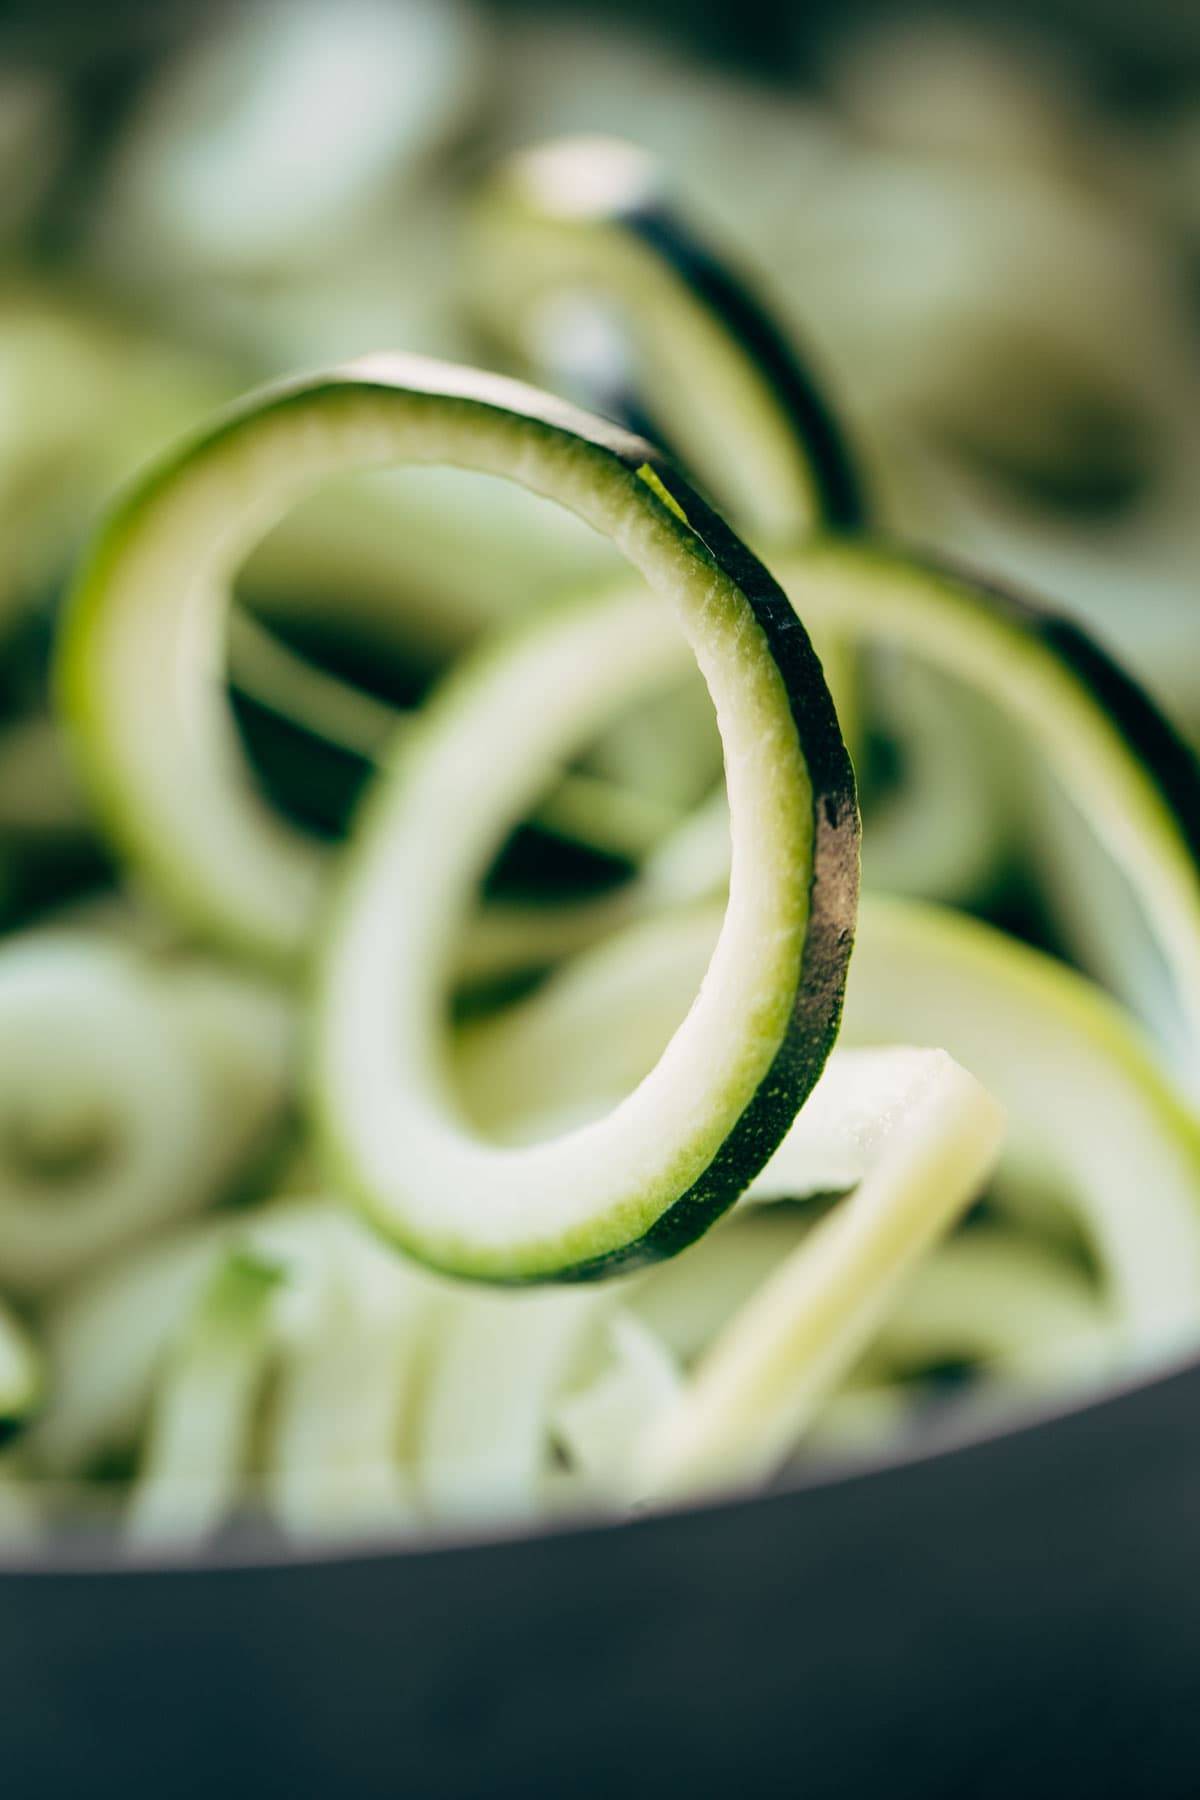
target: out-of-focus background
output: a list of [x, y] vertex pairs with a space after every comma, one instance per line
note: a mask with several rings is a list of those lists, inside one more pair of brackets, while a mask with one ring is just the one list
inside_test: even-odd
[[[224, 4], [11, 0], [0, 20], [0, 903], [9, 922], [105, 873], [46, 716], [45, 653], [58, 597], [91, 520], [131, 467], [215, 405], [262, 377], [389, 345], [488, 361], [461, 224], [479, 180], [504, 150], [567, 131], [620, 133], [659, 154], [684, 206], [797, 332], [852, 426], [886, 528], [969, 558], [1082, 614], [1145, 678], [1187, 731], [1200, 735], [1200, 648], [1195, 627], [1200, 532], [1200, 13], [1190, 4], [1057, 0], [1055, 6], [698, 4], [528, 5], [467, 0], [249, 0]], [[447, 646], [478, 618], [481, 565], [494, 612], [589, 573], [576, 533], [509, 556], [502, 524], [422, 502], [420, 518], [371, 503], [307, 514], [250, 569], [246, 597], [292, 635], [319, 637], [333, 591], [375, 662], [395, 586], [423, 585]]]

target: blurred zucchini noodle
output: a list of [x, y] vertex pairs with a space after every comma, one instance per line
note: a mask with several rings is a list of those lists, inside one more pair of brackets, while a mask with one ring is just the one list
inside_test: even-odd
[[0, 1079], [0, 1281], [8, 1292], [38, 1295], [156, 1227], [206, 1206], [229, 1190], [283, 1129], [290, 1077], [292, 1020], [290, 1004], [272, 988], [216, 968], [159, 966], [131, 948], [63, 928], [16, 937], [0, 947], [0, 1015], [5, 1051]]
[[346, 0], [334, 11], [317, 0], [260, 0], [213, 16], [187, 38], [150, 83], [117, 144], [100, 218], [109, 238], [104, 250], [137, 273], [156, 264], [172, 267], [183, 290], [202, 270], [245, 281], [306, 265], [375, 225], [386, 200], [394, 200], [427, 169], [433, 153], [460, 130], [481, 97], [484, 25], [475, 9], [452, 0]]

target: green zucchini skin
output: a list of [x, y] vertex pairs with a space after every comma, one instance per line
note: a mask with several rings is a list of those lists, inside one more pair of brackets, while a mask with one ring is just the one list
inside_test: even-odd
[[847, 432], [814, 371], [797, 346], [795, 334], [784, 327], [746, 281], [704, 241], [674, 208], [658, 198], [635, 203], [614, 213], [611, 219], [647, 245], [721, 324], [766, 381], [809, 459], [820, 519], [830, 533], [858, 534], [870, 526], [873, 511], [864, 474]]

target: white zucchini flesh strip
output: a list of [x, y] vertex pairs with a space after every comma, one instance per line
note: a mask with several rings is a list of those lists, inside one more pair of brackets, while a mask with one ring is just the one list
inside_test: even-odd
[[[313, 1411], [317, 1398], [286, 1356], [318, 1332], [341, 1260], [359, 1251], [356, 1273], [367, 1291], [376, 1276], [354, 1226], [317, 1201], [303, 1199], [246, 1217], [232, 1216], [198, 1240], [205, 1259], [198, 1269], [186, 1261], [152, 1264], [151, 1329], [140, 1339], [140, 1381], [148, 1391], [149, 1404], [139, 1475], [130, 1506], [129, 1533], [135, 1544], [180, 1549], [202, 1540], [257, 1490], [254, 1438], [269, 1375], [281, 1376], [283, 1451], [271, 1471], [285, 1477], [267, 1488], [285, 1524], [316, 1533], [329, 1511], [296, 1481], [296, 1436], [318, 1437], [333, 1424]], [[189, 1303], [169, 1322], [161, 1305], [163, 1272], [173, 1285], [182, 1271], [191, 1288]], [[339, 1396], [344, 1413], [362, 1402], [361, 1390]], [[371, 1313], [370, 1294], [364, 1290], [363, 1317]]]
[[313, 1221], [317, 1254], [309, 1274], [307, 1305], [281, 1308], [277, 1372], [266, 1440], [263, 1500], [295, 1540], [311, 1542], [413, 1527], [418, 1515], [411, 1470], [405, 1466], [405, 1435], [411, 1428], [424, 1338], [439, 1297], [433, 1286], [368, 1238], [353, 1221], [331, 1210]]
[[424, 1506], [434, 1521], [460, 1524], [495, 1519], [513, 1521], [535, 1517], [543, 1507], [547, 1477], [546, 1462], [553, 1408], [617, 1301], [612, 1283], [599, 1287], [521, 1294], [461, 1292], [450, 1297], [437, 1325], [416, 1439], [418, 1481]]
[[179, 1550], [202, 1542], [226, 1517], [238, 1498], [249, 1453], [254, 1412], [265, 1374], [271, 1308], [280, 1282], [287, 1277], [279, 1265], [237, 1247], [220, 1260], [190, 1316], [183, 1321], [155, 1395], [139, 1477], [132, 1496], [127, 1527], [130, 1540], [141, 1549], [164, 1548]]
[[847, 1192], [863, 1180], [884, 1152], [898, 1124], [929, 1086], [931, 1050], [898, 1045], [869, 1049], [838, 1049], [831, 1057], [807, 1104], [773, 1157], [746, 1192], [745, 1202], [793, 1199]]
[[84, 1476], [106, 1454], [131, 1452], [145, 1421], [158, 1369], [174, 1330], [194, 1306], [224, 1242], [224, 1227], [207, 1219], [126, 1251], [52, 1297], [43, 1315], [46, 1355], [50, 1373], [46, 1403], [29, 1434], [32, 1457], [39, 1472], [55, 1480]]
[[854, 1190], [772, 1274], [705, 1353], [675, 1407], [650, 1423], [634, 1463], [635, 1490], [658, 1500], [765, 1479], [785, 1458], [806, 1426], [876, 1333], [906, 1276], [983, 1186], [1000, 1152], [1005, 1115], [984, 1088], [942, 1052], [927, 1052], [927, 1082], [895, 1120], [875, 1162]]
[[36, 1408], [44, 1393], [44, 1376], [42, 1358], [31, 1333], [20, 1319], [0, 1299], [0, 1437], [4, 1434], [5, 1428], [23, 1420]]
[[550, 1429], [554, 1440], [567, 1457], [581, 1495], [623, 1499], [622, 1483], [641, 1436], [651, 1427], [651, 1422], [678, 1402], [684, 1380], [677, 1362], [661, 1341], [634, 1313], [623, 1308], [609, 1320], [610, 1357], [592, 1379], [562, 1396], [551, 1414]]
[[[216, 1266], [239, 1246], [288, 1273], [272, 1308], [271, 1334], [278, 1357], [280, 1393], [287, 1389], [293, 1352], [301, 1363], [323, 1335], [326, 1268], [336, 1268], [341, 1280], [348, 1268], [364, 1293], [364, 1311], [373, 1323], [387, 1293], [395, 1294], [398, 1314], [408, 1315], [412, 1289], [424, 1292], [432, 1286], [370, 1238], [355, 1216], [324, 1202], [299, 1195], [249, 1214], [234, 1212], [191, 1223], [106, 1263], [51, 1300], [42, 1318], [50, 1373], [46, 1403], [29, 1435], [37, 1469], [55, 1479], [85, 1475], [102, 1456], [127, 1454], [139, 1438], [178, 1323], [193, 1313]], [[309, 1413], [307, 1430], [319, 1437], [321, 1422]], [[304, 1410], [294, 1396], [288, 1410], [298, 1414]]]
[[194, 1210], [212, 1195], [212, 1117], [192, 1046], [162, 984], [130, 950], [72, 933], [47, 933], [14, 940], [0, 950], [0, 1280], [14, 1292], [42, 1292], [154, 1225]]

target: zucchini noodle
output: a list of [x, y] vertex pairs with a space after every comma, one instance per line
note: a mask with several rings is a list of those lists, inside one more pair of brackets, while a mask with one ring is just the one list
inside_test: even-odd
[[47, 934], [9, 942], [0, 952], [0, 1250], [0, 1281], [13, 1292], [40, 1292], [157, 1224], [197, 1209], [211, 1199], [226, 1165], [218, 1131], [219, 1109], [206, 1103], [195, 1055], [163, 983], [124, 948], [79, 937]]
[[846, 1200], [784, 1259], [706, 1351], [676, 1403], [652, 1421], [635, 1455], [632, 1478], [638, 1491], [659, 1499], [763, 1479], [785, 1460], [799, 1435], [870, 1342], [905, 1276], [980, 1190], [1000, 1152], [1004, 1116], [985, 1089], [941, 1051], [926, 1052], [925, 1078], [904, 1107], [891, 1114], [876, 1157]]
[[331, 1208], [291, 1210], [272, 1222], [265, 1241], [290, 1259], [291, 1276], [277, 1322], [277, 1371], [263, 1457], [263, 1498], [269, 1512], [299, 1541], [413, 1530], [420, 1518], [415, 1479], [404, 1459], [412, 1432], [431, 1321], [444, 1300], [440, 1293]]
[[[1067, 1256], [1004, 1223], [975, 1223], [940, 1242], [906, 1278], [869, 1348], [844, 1387], [814, 1416], [808, 1438], [822, 1440], [826, 1421], [849, 1400], [884, 1393], [887, 1381], [916, 1384], [912, 1399], [902, 1400], [893, 1425], [902, 1429], [926, 1372], [948, 1362], [965, 1362], [1011, 1397], [1012, 1391], [1051, 1391], [1067, 1380], [1092, 1383], [1118, 1365], [1122, 1348], [1119, 1321], [1095, 1280]], [[814, 1230], [820, 1209], [767, 1207], [738, 1210], [686, 1259], [654, 1270], [629, 1298], [629, 1312], [647, 1328], [649, 1339], [675, 1367], [690, 1367], [786, 1257]]]
[[173, 1344], [154, 1400], [140, 1475], [132, 1498], [129, 1530], [133, 1540], [144, 1547], [185, 1545], [203, 1539], [232, 1508], [249, 1443], [257, 1391], [262, 1381], [271, 1300], [284, 1274], [274, 1263], [240, 1249], [231, 1251], [218, 1264]]

